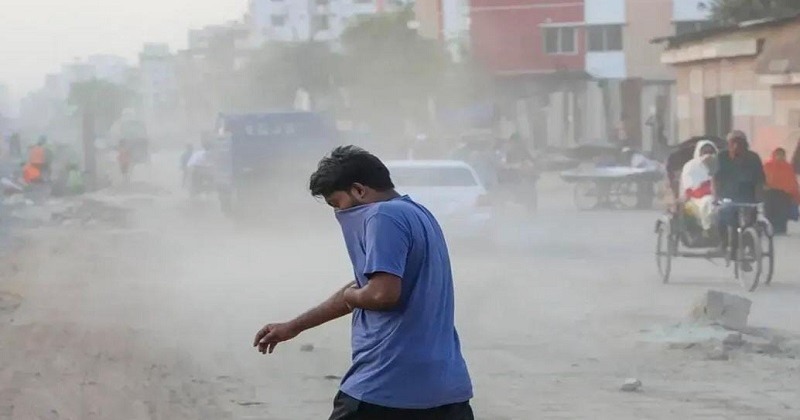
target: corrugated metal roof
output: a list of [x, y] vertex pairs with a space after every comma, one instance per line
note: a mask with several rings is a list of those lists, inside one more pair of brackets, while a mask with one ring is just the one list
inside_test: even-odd
[[800, 12], [789, 16], [773, 18], [767, 18], [747, 21], [736, 24], [724, 25], [704, 30], [686, 33], [685, 34], [663, 37], [653, 38], [650, 43], [667, 43], [669, 48], [675, 48], [685, 43], [700, 41], [713, 36], [722, 34], [733, 33], [742, 30], [748, 30], [764, 26], [777, 26], [790, 23], [796, 20], [800, 20]]

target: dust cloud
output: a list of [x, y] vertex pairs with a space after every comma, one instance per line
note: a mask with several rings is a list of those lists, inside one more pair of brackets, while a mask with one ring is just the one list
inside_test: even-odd
[[[80, 112], [43, 116], [38, 105], [58, 103], [60, 113], [71, 101], [39, 90], [19, 110], [16, 128], [31, 146], [44, 133], [81, 167], [96, 159], [96, 168], [85, 171], [87, 192], [57, 196], [51, 186], [4, 199], [0, 251], [0, 419], [131, 419], [326, 419], [340, 380], [350, 363], [350, 320], [345, 318], [306, 332], [264, 357], [252, 348], [253, 335], [266, 323], [287, 320], [315, 305], [352, 279], [352, 269], [333, 210], [307, 192], [308, 176], [319, 158], [335, 144], [359, 144], [387, 160], [405, 160], [413, 148], [425, 159], [472, 160], [477, 174], [480, 152], [493, 153], [499, 139], [509, 139], [520, 127], [508, 128], [517, 103], [492, 106], [489, 127], [465, 127], [462, 113], [481, 121], [485, 104], [502, 94], [476, 62], [457, 60], [411, 30], [413, 8], [401, 8], [399, 12], [344, 32], [337, 48], [325, 48], [312, 37], [297, 45], [277, 41], [242, 63], [231, 48], [239, 45], [237, 25], [211, 37], [202, 60], [194, 56], [200, 50], [169, 51], [177, 81], [174, 107], [150, 109], [133, 99], [89, 104], [73, 97], [72, 107]], [[475, 418], [495, 420], [542, 418], [797, 418], [800, 363], [797, 269], [790, 261], [800, 245], [794, 236], [778, 242], [775, 284], [746, 296], [754, 302], [748, 323], [771, 333], [744, 335], [758, 344], [724, 347], [727, 331], [688, 322], [693, 300], [710, 289], [741, 293], [728, 268], [702, 261], [676, 261], [674, 284], [662, 284], [656, 271], [654, 227], [665, 204], [656, 199], [655, 209], [576, 210], [573, 187], [555, 169], [537, 172], [535, 210], [523, 198], [529, 190], [490, 191], [492, 214], [489, 235], [464, 238], [460, 229], [446, 229], [456, 291], [456, 324], [475, 388]], [[226, 151], [219, 116], [277, 109], [317, 110], [337, 135], [323, 150], [310, 146], [300, 157], [277, 158], [262, 166], [292, 169], [290, 178], [263, 177], [244, 208], [247, 218], [224, 213], [215, 190], [190, 193], [180, 172], [182, 147], [207, 145], [214, 156]], [[126, 108], [148, 123], [149, 158], [136, 163], [128, 177], [119, 174], [120, 139], [106, 138]], [[559, 165], [566, 156], [536, 145], [537, 165]], [[475, 136], [481, 145], [469, 159], [452, 156]], [[641, 382], [634, 392], [619, 391], [629, 377]], [[85, 115], [91, 115], [93, 128], [87, 131]], [[709, 356], [722, 348], [725, 360]], [[107, 121], [104, 111], [119, 107]]]

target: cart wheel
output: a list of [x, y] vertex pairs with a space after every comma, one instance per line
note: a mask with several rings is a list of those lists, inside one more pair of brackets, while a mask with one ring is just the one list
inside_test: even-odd
[[775, 259], [774, 236], [765, 231], [760, 232], [761, 239], [762, 257], [763, 264], [762, 268], [764, 271], [763, 273], [764, 285], [770, 285], [774, 274]]
[[673, 243], [674, 239], [668, 224], [661, 224], [657, 231], [656, 261], [660, 277], [663, 284], [665, 284], [669, 282], [671, 271], [672, 258], [676, 248]]
[[594, 182], [588, 181], [579, 181], [575, 184], [574, 191], [574, 200], [576, 205], [579, 210], [591, 210], [596, 208], [600, 201], [598, 185]]
[[619, 208], [626, 209], [635, 209], [638, 203], [638, 187], [635, 182], [623, 181], [624, 182], [615, 183], [612, 187], [611, 195], [612, 195], [614, 202]]
[[[757, 287], [762, 273], [762, 266], [763, 260], [761, 243], [758, 231], [754, 227], [750, 227], [743, 230], [739, 237], [739, 245], [735, 264], [736, 276], [743, 288], [750, 292], [754, 291]], [[749, 266], [749, 270], [744, 270], [745, 266]]]

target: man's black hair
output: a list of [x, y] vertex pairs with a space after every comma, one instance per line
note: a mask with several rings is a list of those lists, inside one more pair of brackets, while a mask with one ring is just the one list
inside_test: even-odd
[[354, 183], [358, 183], [381, 192], [391, 190], [394, 186], [388, 169], [378, 157], [356, 146], [349, 145], [336, 148], [319, 162], [317, 169], [310, 177], [309, 188], [312, 195], [318, 197], [326, 197], [337, 191], [348, 191]]

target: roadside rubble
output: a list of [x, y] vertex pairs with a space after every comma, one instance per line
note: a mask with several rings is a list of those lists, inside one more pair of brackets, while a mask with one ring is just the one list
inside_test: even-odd
[[14, 218], [33, 225], [67, 225], [74, 224], [86, 227], [100, 224], [118, 227], [124, 227], [128, 225], [129, 221], [130, 210], [126, 208], [95, 197], [82, 196], [77, 198], [63, 199], [52, 199], [38, 206], [29, 200], [17, 202], [12, 212]]
[[627, 378], [619, 389], [623, 392], [640, 392], [642, 389], [642, 382], [635, 378]]
[[668, 349], [691, 351], [704, 360], [725, 362], [739, 355], [749, 354], [792, 359], [800, 359], [800, 337], [795, 337], [767, 328], [759, 328], [748, 326], [747, 321], [752, 304], [750, 300], [733, 294], [710, 290], [703, 294], [690, 310], [689, 321], [666, 326], [658, 326], [642, 331], [644, 341], [665, 344]]
[[690, 318], [697, 323], [705, 323], [713, 325], [719, 325], [727, 329], [736, 330], [742, 330], [747, 328], [747, 322], [753, 302], [746, 298], [732, 294], [713, 290], [709, 290], [697, 300], [690, 313]]

